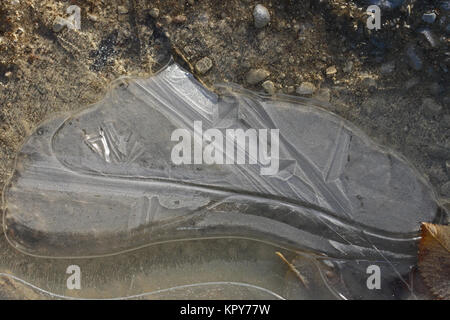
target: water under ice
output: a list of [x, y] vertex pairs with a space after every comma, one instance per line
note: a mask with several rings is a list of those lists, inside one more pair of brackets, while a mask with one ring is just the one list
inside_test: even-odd
[[[64, 280], [55, 280], [50, 284], [21, 267], [16, 261], [31, 261], [49, 266], [46, 274], [65, 265], [77, 263], [99, 266], [126, 264], [131, 254], [137, 262], [143, 257], [154, 256], [158, 265], [177, 263], [170, 274], [158, 274], [154, 266], [147, 265], [137, 272], [131, 264], [125, 271], [112, 270], [103, 281], [92, 279], [91, 287], [78, 294], [84, 297], [121, 297], [141, 295], [148, 297], [195, 297], [204, 292], [216, 292], [218, 297], [256, 297], [313, 298], [409, 297], [415, 295], [406, 278], [416, 259], [418, 231], [421, 222], [440, 222], [444, 215], [429, 184], [401, 157], [377, 145], [351, 124], [319, 107], [315, 101], [282, 96], [272, 99], [229, 85], [218, 86], [219, 95], [209, 91], [176, 64], [172, 63], [149, 79], [118, 79], [103, 100], [77, 113], [60, 115], [41, 124], [28, 139], [18, 155], [14, 173], [4, 191], [4, 237], [12, 247], [1, 244], [9, 258], [3, 260], [3, 276], [11, 275], [30, 285], [46, 288], [56, 297], [74, 296], [64, 289]], [[279, 171], [272, 175], [260, 175], [263, 165], [259, 160], [251, 164], [174, 164], [171, 158], [172, 149], [178, 143], [170, 139], [175, 129], [184, 128], [196, 136], [195, 121], [201, 121], [203, 131], [214, 128], [225, 134], [226, 129], [279, 129]], [[314, 285], [307, 289], [295, 278], [269, 276], [271, 266], [279, 271], [283, 266], [274, 251], [283, 251], [298, 263], [299, 273], [304, 273]], [[368, 265], [379, 265], [382, 272], [382, 290], [368, 290], [366, 283]], [[134, 277], [160, 279], [157, 286], [128, 286]], [[204, 252], [195, 262], [179, 253], [184, 251]], [[209, 273], [187, 275], [181, 266], [188, 270], [208, 267]], [[216, 241], [231, 241], [226, 246]], [[228, 252], [224, 258], [217, 250]], [[399, 285], [406, 293], [397, 293]], [[152, 270], [138, 276], [145, 268]], [[175, 255], [172, 246], [178, 246]], [[331, 280], [325, 274], [334, 274]], [[248, 159], [249, 151], [243, 150]]]

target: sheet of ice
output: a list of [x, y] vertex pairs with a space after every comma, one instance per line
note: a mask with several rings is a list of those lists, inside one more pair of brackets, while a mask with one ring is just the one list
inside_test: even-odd
[[[157, 74], [147, 79], [120, 79], [103, 100], [77, 113], [58, 116], [40, 125], [23, 146], [17, 158], [15, 171], [4, 192], [4, 232], [9, 242], [22, 253], [40, 257], [93, 257], [120, 253], [152, 244], [174, 240], [229, 237], [252, 239], [274, 244], [292, 250], [306, 251], [331, 258], [355, 261], [385, 261], [395, 275], [411, 266], [415, 258], [417, 233], [421, 221], [439, 221], [442, 214], [430, 185], [401, 157], [375, 144], [359, 130], [342, 119], [318, 107], [313, 100], [280, 96], [275, 99], [260, 96], [232, 85], [219, 86], [220, 95], [210, 92], [176, 64], [171, 64]], [[279, 171], [272, 175], [261, 175], [261, 169], [267, 167], [258, 159], [257, 164], [174, 164], [171, 158], [172, 149], [178, 143], [170, 140], [174, 129], [186, 129], [194, 135], [198, 133], [194, 121], [201, 121], [203, 132], [213, 128], [226, 135], [226, 129], [279, 129]], [[248, 160], [250, 151], [244, 150]]]

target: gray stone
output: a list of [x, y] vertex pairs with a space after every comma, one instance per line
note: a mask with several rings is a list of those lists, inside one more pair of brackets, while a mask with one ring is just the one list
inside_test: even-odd
[[418, 30], [419, 33], [423, 35], [428, 42], [433, 48], [437, 46], [438, 46], [439, 42], [438, 41], [430, 29], [426, 28], [422, 28]]
[[437, 15], [436, 17], [436, 13], [432, 12], [430, 13], [424, 13], [422, 17], [422, 20], [426, 22], [431, 24], [435, 22]]
[[195, 64], [196, 73], [197, 72], [200, 74], [204, 74], [209, 71], [212, 67], [213, 64], [210, 58], [209, 57], [205, 57], [201, 59]]
[[273, 82], [269, 80], [266, 80], [268, 81], [263, 82], [262, 86], [267, 93], [271, 95], [275, 94], [275, 86]]
[[266, 79], [270, 74], [270, 72], [264, 69], [253, 69], [249, 71], [246, 78], [246, 82], [251, 85], [257, 84], [258, 83]]
[[310, 95], [314, 93], [316, 91], [316, 87], [310, 82], [302, 82], [300, 86], [297, 87], [296, 92], [297, 94], [302, 95]]
[[266, 7], [260, 4], [257, 4], [254, 9], [253, 14], [254, 17], [254, 21], [256, 28], [262, 28], [266, 26], [270, 21], [270, 14]]

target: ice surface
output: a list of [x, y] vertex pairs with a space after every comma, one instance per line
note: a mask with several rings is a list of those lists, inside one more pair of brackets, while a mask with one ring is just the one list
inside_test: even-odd
[[[376, 145], [359, 130], [342, 119], [318, 107], [314, 101], [281, 96], [272, 99], [249, 92], [232, 85], [219, 86], [219, 96], [203, 87], [187, 72], [175, 64], [171, 64], [157, 74], [147, 79], [119, 79], [103, 100], [75, 114], [60, 115], [40, 125], [23, 146], [17, 158], [15, 171], [4, 192], [4, 232], [9, 242], [22, 253], [37, 257], [64, 258], [96, 257], [121, 253], [153, 244], [177, 240], [219, 238], [250, 239], [331, 259], [337, 265], [358, 270], [349, 277], [354, 279], [357, 272], [364, 276], [367, 262], [384, 264], [388, 270], [386, 280], [406, 274], [415, 261], [417, 234], [421, 222], [439, 221], [441, 212], [430, 186], [406, 161], [392, 152]], [[279, 129], [279, 172], [273, 175], [261, 175], [261, 169], [266, 167], [259, 159], [256, 164], [174, 164], [171, 158], [172, 148], [178, 143], [171, 140], [172, 131], [182, 128], [196, 134], [194, 121], [202, 121], [202, 131], [214, 128], [225, 134], [225, 129]]]

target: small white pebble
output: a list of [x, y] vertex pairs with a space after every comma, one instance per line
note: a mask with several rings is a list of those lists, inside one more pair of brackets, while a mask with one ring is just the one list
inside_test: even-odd
[[266, 26], [270, 21], [270, 14], [267, 8], [260, 4], [257, 4], [254, 9], [253, 13], [254, 19], [254, 21], [256, 28], [262, 28]]

